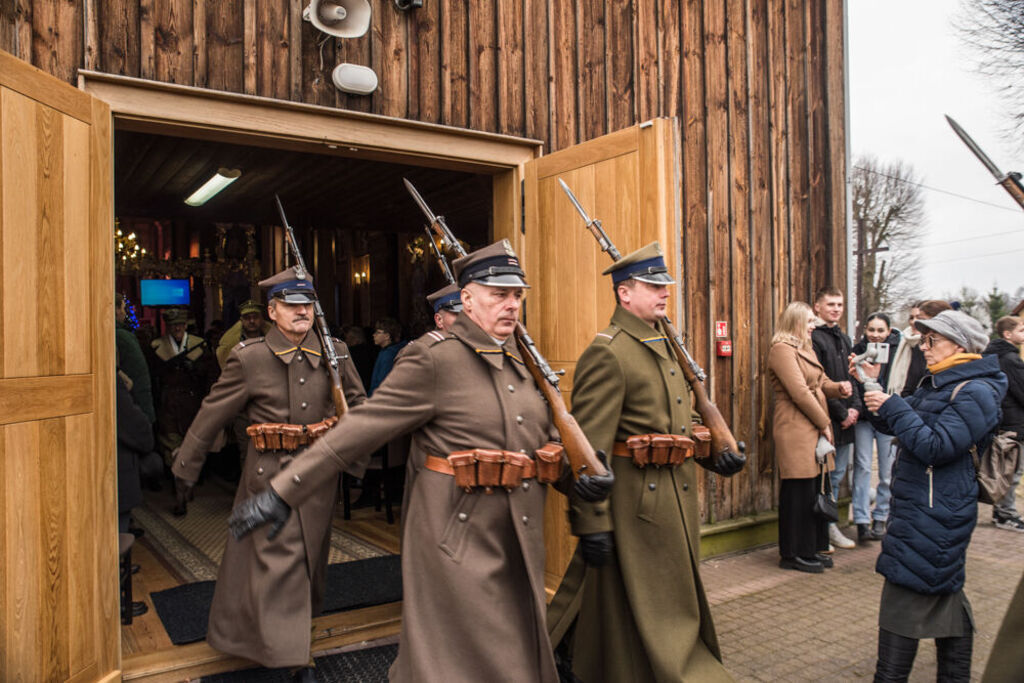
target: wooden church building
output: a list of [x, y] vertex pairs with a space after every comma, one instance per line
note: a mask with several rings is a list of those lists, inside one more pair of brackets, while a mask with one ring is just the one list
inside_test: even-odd
[[[369, 0], [369, 26], [361, 37], [339, 38], [302, 19], [309, 0], [6, 0], [0, 4], [0, 594], [0, 680], [175, 680], [245, 666], [200, 642], [174, 646], [153, 612], [122, 627], [119, 602], [114, 405], [114, 292], [127, 293], [143, 326], [161, 334], [160, 302], [146, 300], [142, 282], [169, 279], [188, 281], [188, 315], [198, 331], [237, 320], [239, 303], [259, 293], [254, 283], [289, 264], [273, 194], [278, 194], [299, 237], [331, 326], [370, 326], [384, 316], [397, 318], [414, 335], [431, 323], [423, 296], [443, 283], [424, 241], [423, 218], [401, 185], [407, 177], [470, 248], [507, 237], [522, 257], [532, 285], [524, 321], [571, 395], [573, 362], [613, 311], [612, 287], [600, 274], [607, 261], [556, 182], [563, 178], [624, 253], [659, 239], [678, 283], [669, 306], [697, 361], [708, 371], [711, 395], [749, 451], [748, 468], [730, 480], [705, 475], [699, 489], [704, 555], [773, 541], [778, 482], [772, 453], [766, 355], [776, 316], [791, 299], [808, 300], [819, 286], [847, 282], [845, 9], [843, 0]], [[146, 594], [199, 577], [216, 552], [186, 563], [167, 539], [187, 534], [157, 513], [135, 552]], [[400, 607], [393, 603], [318, 618], [314, 652], [398, 632]], [[564, 499], [552, 494], [547, 523], [549, 588], [557, 585], [575, 543], [564, 525]], [[360, 543], [398, 551], [392, 524], [353, 516], [363, 529]], [[222, 168], [238, 180], [201, 207], [183, 200]]]

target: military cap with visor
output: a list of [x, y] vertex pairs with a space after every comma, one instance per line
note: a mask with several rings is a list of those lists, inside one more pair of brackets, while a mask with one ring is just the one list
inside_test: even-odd
[[242, 303], [239, 307], [239, 315], [244, 315], [252, 313], [262, 313], [263, 307], [256, 301], [251, 299]]
[[188, 311], [178, 308], [171, 308], [163, 311], [162, 314], [164, 321], [167, 325], [182, 324], [186, 324], [188, 320]]
[[[285, 303], [294, 304], [309, 304], [316, 301], [317, 297], [310, 274], [302, 271], [297, 267], [290, 267], [258, 283], [260, 287], [266, 290], [268, 302], [272, 299], [276, 299]], [[299, 277], [300, 272], [304, 277]]]
[[444, 310], [454, 313], [459, 313], [462, 309], [461, 296], [460, 297], [461, 288], [456, 284], [450, 284], [441, 289], [434, 292], [427, 296], [427, 301], [431, 306], [434, 313]]
[[628, 254], [605, 269], [602, 274], [612, 276], [613, 281], [616, 285], [627, 280], [632, 279], [655, 285], [675, 285], [675, 281], [669, 274], [662, 250], [658, 242], [653, 242]]
[[526, 288], [530, 287], [525, 280], [525, 273], [521, 267], [520, 262], [509, 241], [505, 239], [470, 253], [453, 261], [452, 265], [459, 288], [464, 287], [471, 282], [493, 287]]

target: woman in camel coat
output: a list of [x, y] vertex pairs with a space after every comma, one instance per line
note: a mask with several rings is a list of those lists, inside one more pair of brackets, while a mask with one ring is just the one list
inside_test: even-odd
[[850, 396], [850, 382], [834, 382], [828, 379], [811, 346], [811, 335], [816, 319], [809, 305], [803, 302], [792, 302], [780, 316], [767, 360], [775, 397], [773, 427], [775, 454], [781, 481], [779, 508], [779, 535], [780, 567], [815, 573], [832, 566], [831, 558], [822, 553], [828, 549], [827, 521], [815, 515], [813, 506], [816, 494], [821, 491], [823, 473], [834, 469], [833, 456], [829, 454], [823, 467], [816, 462], [815, 451], [819, 436], [823, 435], [832, 442], [830, 421], [825, 399]]

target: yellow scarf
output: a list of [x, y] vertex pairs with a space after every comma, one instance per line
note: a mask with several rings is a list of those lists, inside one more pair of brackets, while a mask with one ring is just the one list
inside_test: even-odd
[[956, 353], [935, 364], [927, 366], [928, 371], [934, 375], [940, 372], [958, 365], [983, 358], [981, 354], [967, 353]]

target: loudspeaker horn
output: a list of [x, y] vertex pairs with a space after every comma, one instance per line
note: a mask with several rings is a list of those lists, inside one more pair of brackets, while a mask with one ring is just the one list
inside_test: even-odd
[[367, 0], [311, 0], [310, 4], [303, 10], [303, 18], [311, 23], [319, 30], [327, 34], [340, 38], [357, 38], [362, 36], [368, 31], [371, 17], [371, 9]]

